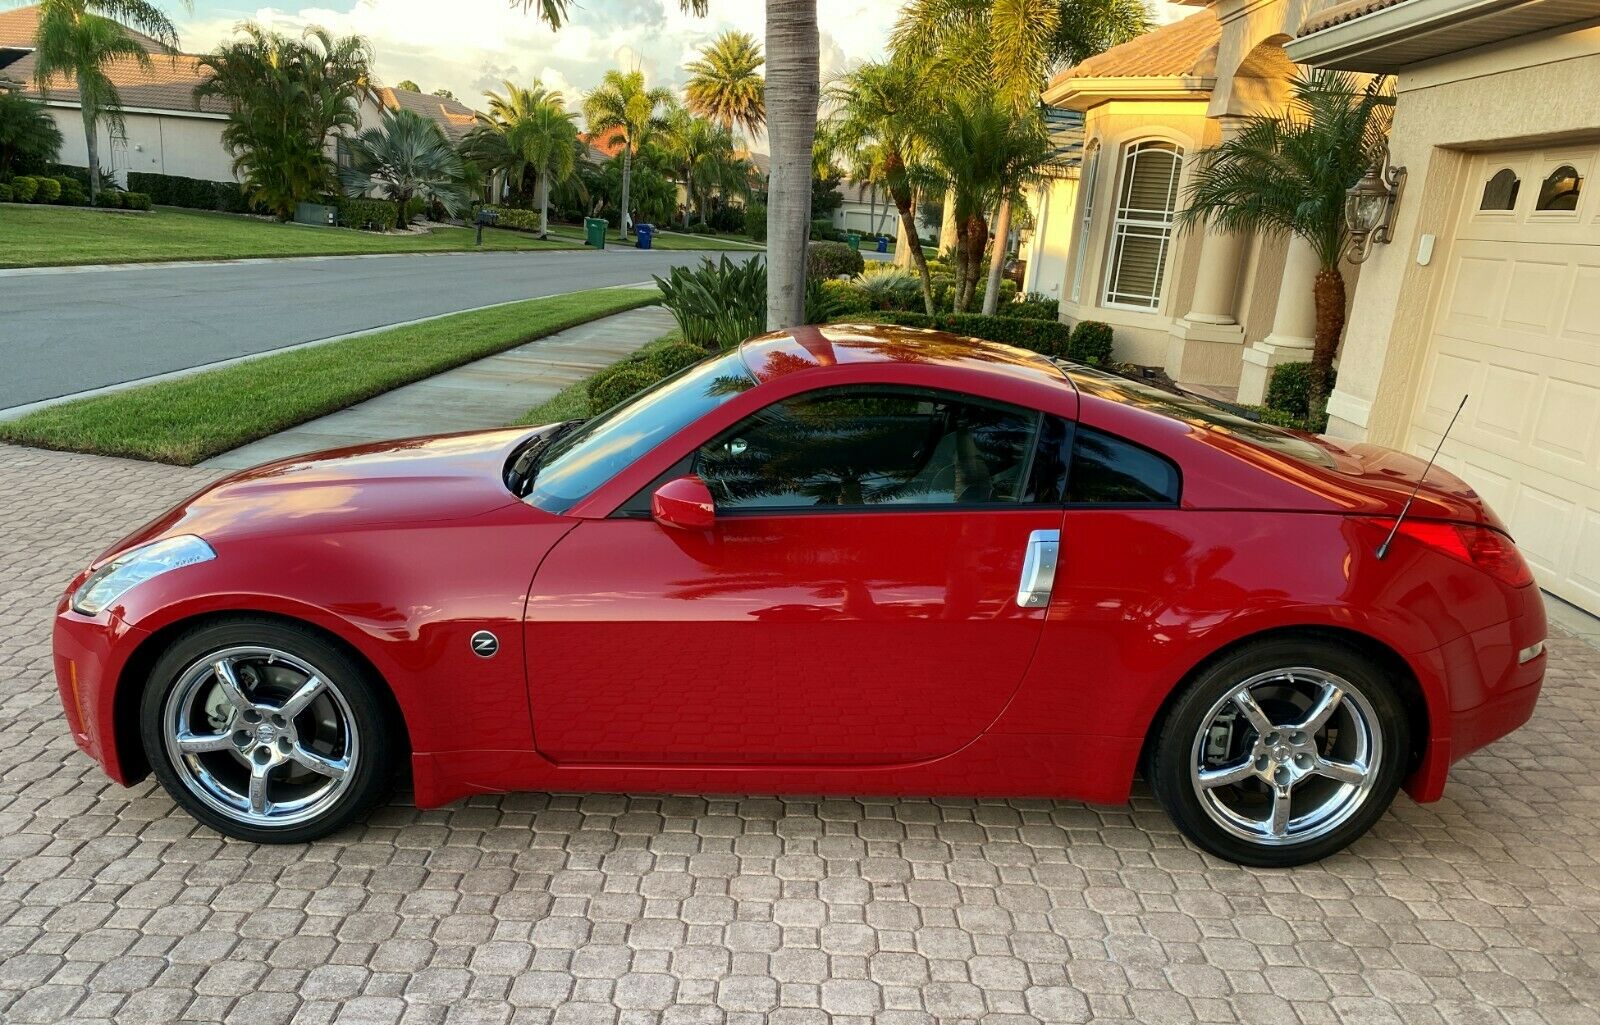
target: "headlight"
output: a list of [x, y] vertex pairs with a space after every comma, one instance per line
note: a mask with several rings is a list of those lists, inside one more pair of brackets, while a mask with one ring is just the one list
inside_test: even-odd
[[134, 586], [170, 570], [211, 560], [216, 556], [211, 547], [198, 536], [184, 535], [160, 540], [125, 551], [94, 571], [72, 595], [71, 608], [80, 614], [96, 616]]

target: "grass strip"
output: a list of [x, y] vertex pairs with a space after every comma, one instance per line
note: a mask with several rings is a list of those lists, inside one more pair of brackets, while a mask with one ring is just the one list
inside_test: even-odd
[[[594, 374], [563, 388], [560, 392], [534, 407], [517, 420], [516, 424], [538, 425], [563, 422], [574, 419], [586, 418], [591, 415], [588, 397], [588, 385]], [[625, 359], [633, 359], [639, 356], [647, 357], [659, 348], [681, 340], [681, 332], [674, 330], [650, 342]]]
[[452, 315], [426, 322], [248, 360], [201, 373], [47, 407], [13, 421], [0, 422], [0, 442], [189, 465], [418, 380], [580, 324], [660, 301], [655, 289], [596, 289]]

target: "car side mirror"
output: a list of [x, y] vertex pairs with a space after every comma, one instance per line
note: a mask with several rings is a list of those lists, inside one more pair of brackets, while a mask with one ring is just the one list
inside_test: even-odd
[[653, 518], [663, 526], [680, 529], [701, 530], [712, 527], [715, 520], [715, 508], [713, 498], [707, 486], [698, 476], [690, 475], [669, 481], [660, 486], [652, 495], [651, 508]]

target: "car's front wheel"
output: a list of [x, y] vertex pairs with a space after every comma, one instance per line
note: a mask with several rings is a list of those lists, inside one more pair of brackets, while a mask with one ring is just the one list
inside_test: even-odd
[[313, 631], [283, 622], [241, 618], [202, 626], [178, 637], [157, 660], [147, 681], [141, 705], [141, 737], [151, 767], [167, 792], [197, 819], [227, 835], [254, 842], [295, 843], [321, 837], [355, 820], [388, 792], [394, 775], [397, 730], [370, 671]]
[[1200, 673], [1179, 697], [1156, 738], [1149, 775], [1155, 793], [1180, 829], [1198, 846], [1236, 863], [1285, 868], [1327, 857], [1362, 836], [1389, 807], [1398, 789], [1409, 746], [1408, 720], [1395, 690], [1380, 668], [1358, 651], [1338, 643], [1282, 639], [1251, 645], [1229, 654]]

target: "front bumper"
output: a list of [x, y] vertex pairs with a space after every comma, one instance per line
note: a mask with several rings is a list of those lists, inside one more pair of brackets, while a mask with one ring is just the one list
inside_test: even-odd
[[54, 667], [60, 696], [75, 743], [99, 763], [113, 780], [124, 786], [137, 781], [144, 773], [126, 765], [117, 743], [115, 705], [116, 686], [131, 656], [147, 634], [111, 615], [89, 617], [70, 611], [64, 599], [55, 621], [53, 633]]

